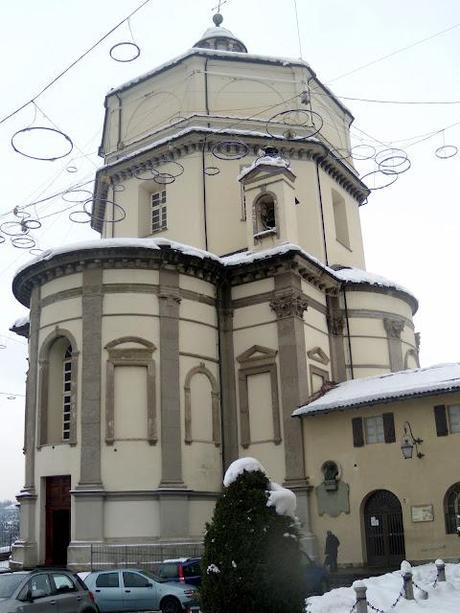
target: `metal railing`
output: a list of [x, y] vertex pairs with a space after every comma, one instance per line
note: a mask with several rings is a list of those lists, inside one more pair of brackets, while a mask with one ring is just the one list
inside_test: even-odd
[[101, 570], [118, 567], [125, 568], [141, 568], [154, 571], [157, 565], [166, 559], [200, 557], [203, 552], [203, 542], [174, 542], [172, 543], [144, 544], [91, 544], [90, 564], [91, 570]]

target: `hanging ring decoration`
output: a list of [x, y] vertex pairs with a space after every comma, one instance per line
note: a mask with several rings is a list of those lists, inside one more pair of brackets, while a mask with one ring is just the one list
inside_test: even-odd
[[[304, 140], [313, 137], [322, 129], [324, 121], [321, 115], [315, 111], [303, 109], [293, 109], [280, 112], [271, 117], [266, 124], [266, 130], [268, 134], [274, 138], [284, 138], [288, 140]], [[278, 131], [282, 131], [281, 135]]]
[[37, 219], [23, 219], [21, 222], [21, 226], [27, 230], [36, 230], [42, 227], [42, 223]]
[[6, 240], [4, 236], [0, 234], [0, 244], [4, 243], [5, 241]]
[[[67, 156], [72, 152], [74, 145], [70, 137], [63, 132], [57, 129], [43, 126], [32, 126], [30, 127], [24, 128], [17, 131], [12, 135], [10, 142], [14, 151], [27, 158], [42, 161], [55, 161], [63, 158]], [[16, 138], [21, 134], [29, 133], [34, 131], [44, 131], [49, 134], [50, 133], [56, 134], [62, 136], [68, 148], [68, 150], [59, 155], [50, 157], [46, 156], [38, 156], [32, 155], [20, 150], [15, 143]]]
[[[136, 179], [145, 181], [148, 180], [153, 180], [154, 175], [158, 174], [158, 171], [152, 168], [136, 168], [138, 169], [134, 170], [133, 175]], [[150, 173], [150, 176], [142, 176], [143, 173]]]
[[[131, 62], [135, 60], [140, 56], [141, 52], [140, 47], [136, 43], [128, 41], [122, 41], [112, 46], [109, 52], [110, 57], [117, 62], [123, 63], [127, 63]], [[131, 53], [131, 55], [127, 57], [123, 57], [123, 55], [116, 55], [120, 52], [124, 52], [127, 51]]]
[[124, 184], [120, 183], [116, 184], [113, 184], [112, 187], [113, 192], [122, 192], [126, 190], [126, 188]]
[[247, 155], [249, 151], [249, 148], [247, 144], [241, 141], [237, 140], [228, 140], [226, 141], [222, 141], [214, 144], [211, 149], [211, 153], [217, 158], [223, 160], [236, 160], [241, 159]]
[[24, 209], [18, 206], [15, 206], [13, 210], [13, 214], [17, 217], [21, 219], [21, 221], [23, 221], [31, 217], [30, 213]]
[[[394, 183], [398, 178], [398, 174], [393, 172], [388, 171], [384, 173], [380, 170], [376, 170], [368, 173], [361, 177], [361, 181], [365, 183], [370, 191], [376, 191], [388, 187]], [[380, 183], [378, 181], [378, 177], [382, 176], [385, 180]], [[374, 183], [373, 187], [370, 186], [370, 177]]]
[[[64, 192], [61, 196], [64, 201], [71, 203], [83, 203], [88, 200], [88, 196], [92, 197], [92, 193], [90, 190], [82, 189], [72, 189]], [[72, 195], [76, 197], [70, 198], [66, 195]]]
[[[173, 160], [162, 160], [159, 165], [158, 165], [152, 169], [152, 173], [154, 171], [159, 174], [165, 174], [170, 175], [176, 178], [180, 176], [184, 173], [184, 166], [178, 162]], [[173, 165], [174, 171], [169, 170], [165, 173], [157, 169], [164, 164], [165, 165]]]
[[173, 183], [176, 179], [174, 175], [164, 172], [160, 172], [162, 173], [159, 173], [153, 178], [154, 182], [160, 185], [164, 185]]
[[36, 242], [35, 241], [32, 237], [28, 236], [17, 236], [19, 237], [12, 238], [11, 241], [12, 245], [17, 248], [24, 249], [30, 249], [35, 247], [36, 246]]
[[376, 148], [369, 144], [361, 144], [351, 147], [351, 155], [352, 159], [360, 161], [364, 161], [372, 159], [376, 154]]
[[409, 158], [402, 159], [401, 156], [394, 156], [386, 159], [378, 164], [378, 169], [383, 173], [389, 175], [394, 174], [398, 175], [403, 174], [408, 171], [411, 167], [411, 162]]
[[387, 168], [393, 170], [399, 166], [403, 166], [408, 158], [408, 154], [404, 150], [397, 148], [388, 148], [380, 151], [375, 155], [375, 160], [377, 165], [381, 168]]
[[79, 210], [77, 211], [72, 211], [68, 216], [70, 220], [71, 221], [75, 223], [82, 224], [90, 223], [91, 221], [91, 216], [84, 210]]
[[68, 173], [73, 174], [77, 172], [78, 172], [78, 167], [72, 164], [68, 166], [65, 169]]
[[214, 166], [209, 166], [204, 168], [204, 173], [209, 176], [214, 176], [220, 173], [221, 172], [219, 168]]
[[44, 250], [40, 248], [34, 247], [29, 250], [29, 253], [34, 256], [39, 256], [44, 253]]
[[0, 226], [0, 231], [6, 235], [12, 237], [19, 237], [27, 234], [29, 230], [24, 226], [24, 222], [16, 221], [3, 222]]
[[[112, 224], [117, 223], [123, 221], [126, 217], [126, 211], [121, 205], [117, 203], [112, 200], [101, 198], [91, 198], [83, 203], [83, 208], [84, 212], [88, 214], [93, 220], [103, 223], [107, 223]], [[96, 202], [102, 202], [113, 207], [113, 219], [108, 219], [106, 214], [102, 217], [97, 217], [93, 212], [88, 210], [88, 205], [93, 203], [93, 211]]]
[[459, 148], [454, 145], [442, 145], [442, 146], [436, 149], [435, 152], [436, 157], [440, 159], [448, 159], [453, 157], [458, 153], [458, 149]]

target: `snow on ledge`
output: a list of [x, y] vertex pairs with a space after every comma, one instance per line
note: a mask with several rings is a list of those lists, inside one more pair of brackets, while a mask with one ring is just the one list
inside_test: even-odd
[[255, 159], [249, 166], [243, 169], [240, 173], [237, 178], [240, 181], [250, 173], [254, 170], [260, 166], [269, 166], [286, 169], [290, 169], [290, 165], [289, 161], [285, 159], [280, 156], [273, 156], [265, 155]]
[[292, 416], [310, 415], [361, 406], [388, 402], [392, 400], [424, 395], [437, 394], [447, 392], [460, 391], [460, 363], [438, 364], [430, 367], [407, 370], [381, 375], [347, 381], [339, 384], [319, 398], [298, 408], [293, 412]]
[[383, 276], [356, 268], [350, 267], [352, 268], [344, 268], [339, 270], [335, 270], [334, 273], [337, 279], [350, 283], [375, 285], [375, 286], [391, 288], [404, 292], [407, 294], [412, 295], [409, 290], [402, 286], [397, 284]]
[[10, 328], [10, 330], [18, 329], [30, 324], [30, 317], [31, 316], [27, 315], [20, 318], [16, 319]]

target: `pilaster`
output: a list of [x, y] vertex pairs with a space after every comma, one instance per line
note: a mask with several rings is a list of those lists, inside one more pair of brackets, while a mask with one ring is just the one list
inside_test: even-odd
[[390, 364], [390, 368], [392, 372], [403, 370], [404, 366], [402, 346], [401, 338], [401, 334], [404, 328], [404, 321], [398, 319], [384, 318], [383, 323], [387, 336]]
[[162, 268], [159, 273], [160, 357], [161, 423], [161, 444], [162, 466], [161, 487], [169, 488], [174, 487], [184, 487], [182, 476], [182, 450], [180, 399], [179, 350], [179, 320], [180, 304], [179, 275], [178, 271]]
[[329, 335], [329, 341], [331, 361], [331, 377], [334, 382], [346, 381], [346, 372], [345, 355], [343, 337], [344, 319], [340, 307], [338, 297], [332, 296], [326, 296], [327, 306], [327, 320]]

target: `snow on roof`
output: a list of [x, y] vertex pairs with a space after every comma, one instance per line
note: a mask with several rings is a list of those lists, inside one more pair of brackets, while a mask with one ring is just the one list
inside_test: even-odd
[[260, 166], [271, 166], [281, 168], [290, 168], [290, 164], [288, 160], [285, 159], [280, 156], [274, 156], [264, 155], [254, 160], [251, 165], [246, 168], [242, 170], [238, 176], [238, 180], [240, 181], [246, 176], [254, 170]]
[[412, 295], [409, 290], [402, 286], [397, 284], [383, 276], [356, 268], [351, 267], [333, 271], [335, 275], [339, 280], [342, 280], [348, 283], [354, 283], [358, 284], [362, 283], [374, 285], [381, 287], [393, 288], [406, 293]]
[[265, 474], [266, 471], [260, 462], [254, 458], [250, 457], [245, 457], [236, 460], [229, 466], [225, 474], [223, 482], [224, 486], [228, 487], [236, 480], [238, 476], [242, 475], [244, 471], [250, 472], [254, 472], [259, 471]]
[[[299, 59], [278, 57], [231, 51], [197, 48], [191, 48], [182, 54], [139, 76], [120, 85], [110, 90], [106, 95], [109, 96], [138, 84], [154, 75], [174, 66], [183, 60], [195, 55], [214, 57], [218, 57], [222, 59], [240, 59], [246, 61], [264, 62], [268, 63], [279, 64], [284, 66], [295, 65], [304, 66], [311, 70], [309, 64], [303, 60]], [[337, 101], [340, 106], [344, 106], [341, 102]], [[237, 39], [232, 34], [231, 37]]]
[[393, 400], [428, 395], [460, 391], [460, 363], [438, 364], [430, 367], [407, 370], [381, 375], [347, 381], [339, 384], [319, 398], [298, 408], [293, 412], [293, 416], [311, 415], [362, 406], [389, 402]]
[[214, 26], [215, 27], [210, 27], [206, 29], [206, 30], [201, 37], [199, 42], [209, 39], [214, 38], [222, 38], [220, 37], [228, 38], [239, 41], [239, 40], [231, 31], [226, 28], [219, 26], [218, 27]]
[[323, 264], [319, 259], [305, 251], [298, 245], [289, 242], [285, 242], [269, 249], [245, 251], [228, 256], [218, 256], [208, 251], [175, 241], [164, 238], [119, 238], [107, 239], [106, 238], [67, 244], [56, 248], [47, 250], [18, 269], [16, 275], [31, 266], [41, 261], [49, 261], [55, 256], [82, 250], [92, 250], [108, 248], [142, 248], [154, 250], [158, 250], [162, 247], [168, 247], [184, 254], [216, 261], [227, 267], [232, 267], [247, 264], [292, 252], [297, 252], [308, 260], [316, 265], [332, 277], [341, 281], [375, 285], [391, 288], [404, 292], [413, 298], [409, 291], [387, 279], [359, 269], [345, 269], [337, 271]]

